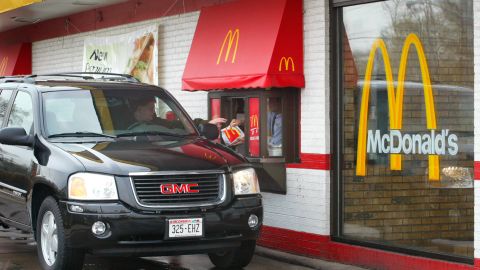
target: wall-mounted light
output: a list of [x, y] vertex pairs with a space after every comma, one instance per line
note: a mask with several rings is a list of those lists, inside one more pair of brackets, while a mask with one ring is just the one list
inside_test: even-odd
[[86, 6], [96, 5], [99, 4], [99, 1], [92, 0], [88, 1], [90, 0], [77, 0], [72, 3], [73, 5]]
[[32, 24], [36, 23], [40, 21], [40, 18], [30, 18], [18, 16], [15, 16], [11, 17], [11, 20], [18, 23]]

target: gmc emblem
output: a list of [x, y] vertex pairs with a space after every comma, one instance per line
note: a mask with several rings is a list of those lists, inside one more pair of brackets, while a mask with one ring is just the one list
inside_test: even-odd
[[191, 189], [198, 187], [198, 184], [194, 183], [192, 184], [164, 184], [160, 185], [161, 193], [165, 195], [179, 194], [182, 193], [199, 193], [199, 189]]

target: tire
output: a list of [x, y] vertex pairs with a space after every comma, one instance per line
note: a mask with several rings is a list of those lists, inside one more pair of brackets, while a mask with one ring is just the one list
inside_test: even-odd
[[210, 253], [208, 254], [211, 261], [217, 268], [222, 269], [241, 269], [249, 264], [254, 254], [256, 243], [253, 239], [248, 241], [243, 241], [240, 247], [232, 249], [228, 251], [219, 253]]
[[[65, 237], [65, 231], [63, 225], [63, 219], [58, 204], [54, 198], [49, 196], [50, 197], [45, 198], [40, 207], [37, 219], [36, 229], [37, 249], [38, 257], [41, 265], [44, 270], [80, 270], [83, 268], [83, 264], [85, 253], [81, 250], [72, 249], [68, 247]], [[57, 243], [55, 249], [55, 242]]]

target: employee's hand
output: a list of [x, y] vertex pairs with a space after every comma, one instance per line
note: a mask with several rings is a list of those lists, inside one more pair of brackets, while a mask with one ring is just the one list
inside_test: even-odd
[[230, 126], [233, 127], [241, 125], [243, 122], [242, 120], [236, 119], [232, 119], [231, 123], [230, 121]]

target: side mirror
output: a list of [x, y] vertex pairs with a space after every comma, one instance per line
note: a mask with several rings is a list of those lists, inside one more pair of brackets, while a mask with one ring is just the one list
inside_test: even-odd
[[218, 138], [219, 134], [219, 132], [217, 126], [212, 124], [207, 123], [205, 124], [201, 124], [198, 126], [200, 133], [208, 139], [210, 140], [214, 140]]
[[29, 146], [33, 146], [33, 140], [34, 142], [33, 136], [29, 135], [27, 135], [25, 130], [24, 128], [14, 127], [10, 127], [6, 128], [0, 129], [0, 143], [3, 144], [10, 145]]

